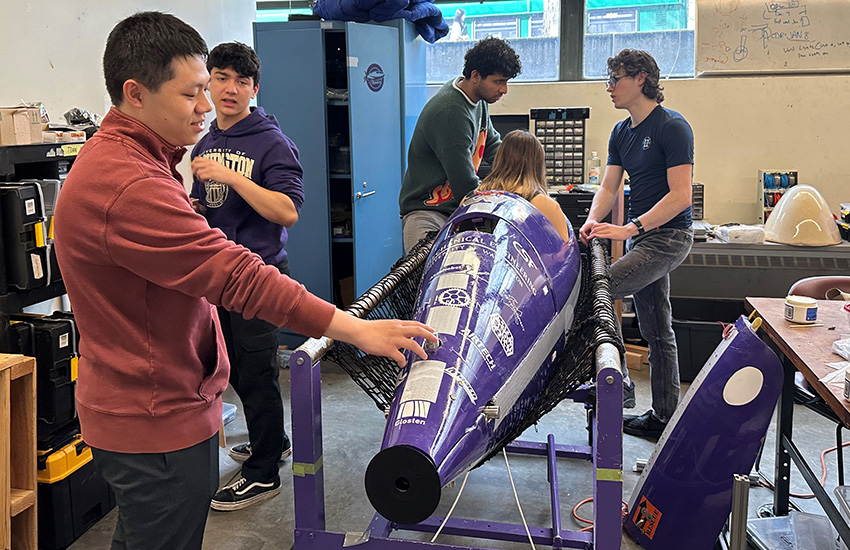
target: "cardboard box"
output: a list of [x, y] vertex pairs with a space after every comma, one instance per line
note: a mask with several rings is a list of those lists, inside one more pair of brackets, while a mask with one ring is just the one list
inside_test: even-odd
[[39, 107], [0, 107], [0, 145], [17, 145], [35, 143], [42, 143], [42, 123]]
[[354, 282], [354, 277], [346, 277], [339, 280], [340, 292], [340, 297], [342, 301], [342, 305], [343, 309], [348, 308], [355, 299]]
[[64, 135], [66, 133], [62, 131], [42, 131], [42, 141], [45, 143], [55, 143], [64, 141], [68, 141], [67, 140]]
[[640, 354], [635, 353], [627, 351], [625, 355], [626, 359], [626, 365], [628, 369], [633, 370], [642, 370], [642, 365], [641, 358]]
[[644, 366], [648, 367], [648, 348], [631, 344], [625, 344], [626, 354], [626, 365], [628, 369], [635, 370], [643, 370]]

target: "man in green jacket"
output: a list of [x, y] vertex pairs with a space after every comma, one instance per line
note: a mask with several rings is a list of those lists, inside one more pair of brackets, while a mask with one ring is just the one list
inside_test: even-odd
[[463, 75], [446, 83], [425, 106], [417, 122], [408, 150], [408, 167], [403, 180], [399, 200], [400, 211], [403, 221], [404, 251], [409, 252], [416, 243], [429, 232], [439, 230], [464, 196], [479, 185], [477, 171], [482, 159], [491, 164], [501, 142], [499, 133], [493, 128], [489, 114], [489, 104], [494, 103], [507, 93], [507, 81], [522, 72], [519, 57], [506, 41], [491, 37], [480, 41], [466, 53]]

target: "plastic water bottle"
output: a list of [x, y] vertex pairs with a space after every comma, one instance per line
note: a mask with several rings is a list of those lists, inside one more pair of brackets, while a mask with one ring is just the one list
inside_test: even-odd
[[588, 164], [588, 175], [587, 180], [589, 184], [600, 184], [601, 163], [601, 159], [597, 156], [597, 152], [594, 150]]

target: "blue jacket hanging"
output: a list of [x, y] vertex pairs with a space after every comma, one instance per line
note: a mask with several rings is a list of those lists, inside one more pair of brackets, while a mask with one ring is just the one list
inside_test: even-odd
[[327, 20], [333, 20], [363, 22], [374, 21], [379, 22], [402, 18], [410, 21], [414, 24], [417, 31], [427, 42], [433, 43], [448, 34], [449, 28], [440, 11], [430, 0], [318, 0], [313, 8], [313, 13]]

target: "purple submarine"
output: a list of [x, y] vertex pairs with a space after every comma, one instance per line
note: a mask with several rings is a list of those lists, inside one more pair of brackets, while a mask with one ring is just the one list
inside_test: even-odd
[[440, 343], [426, 345], [427, 360], [408, 353], [408, 362], [399, 375], [380, 451], [369, 463], [365, 477], [366, 492], [373, 506], [382, 516], [396, 523], [418, 523], [430, 517], [440, 501], [442, 487], [483, 462], [504, 441], [512, 426], [522, 418], [551, 378], [556, 362], [564, 350], [565, 336], [572, 326], [581, 283], [580, 251], [571, 227], [569, 243], [564, 241], [544, 215], [524, 199], [507, 192], [491, 191], [469, 194], [438, 233], [425, 267], [414, 318], [434, 328]]

